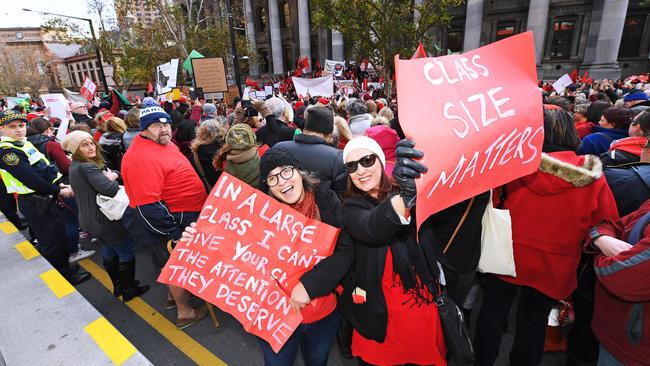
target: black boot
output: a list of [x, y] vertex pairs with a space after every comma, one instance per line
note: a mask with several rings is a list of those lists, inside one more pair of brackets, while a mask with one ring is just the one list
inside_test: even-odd
[[345, 318], [344, 318], [339, 329], [337, 333], [337, 342], [339, 346], [342, 356], [347, 359], [352, 359], [353, 356], [351, 348], [353, 328]]
[[122, 287], [123, 301], [125, 302], [129, 301], [135, 297], [139, 296], [143, 294], [149, 290], [149, 285], [139, 286], [135, 283], [135, 259], [131, 259], [133, 260], [127, 262], [119, 263], [119, 268], [120, 280]]
[[113, 284], [113, 293], [116, 298], [122, 297], [122, 288], [120, 275], [119, 268], [119, 264], [118, 257], [113, 257], [103, 261], [103, 265], [111, 280]]

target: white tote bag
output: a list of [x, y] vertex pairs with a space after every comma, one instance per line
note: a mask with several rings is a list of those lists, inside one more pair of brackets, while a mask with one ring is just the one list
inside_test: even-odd
[[124, 186], [120, 185], [117, 193], [114, 197], [110, 197], [99, 194], [97, 194], [96, 198], [96, 202], [99, 207], [101, 211], [109, 220], [114, 221], [121, 219], [126, 209], [129, 204], [129, 199], [125, 191]]
[[487, 205], [482, 220], [481, 254], [477, 270], [484, 273], [491, 273], [516, 277], [513, 249], [512, 232], [512, 224], [509, 210], [494, 208], [492, 190], [490, 193], [490, 200]]

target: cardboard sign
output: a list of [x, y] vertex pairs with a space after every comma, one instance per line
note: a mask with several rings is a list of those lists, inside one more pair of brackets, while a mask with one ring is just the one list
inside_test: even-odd
[[306, 95], [313, 96], [318, 96], [329, 97], [334, 94], [334, 87], [332, 74], [327, 76], [316, 78], [308, 78], [292, 77], [296, 94], [306, 96]]
[[198, 232], [191, 240], [178, 243], [158, 278], [159, 282], [182, 287], [234, 316], [247, 331], [265, 339], [277, 353], [302, 321], [302, 316], [291, 309], [289, 300], [291, 291], [304, 273], [333, 252], [339, 230], [314, 219], [309, 219], [296, 211], [224, 172], [210, 194], [202, 210], [196, 227]]
[[229, 85], [228, 88], [228, 92], [224, 95], [226, 103], [229, 106], [234, 107], [234, 101], [235, 99], [240, 97], [239, 88], [235, 85]]
[[191, 60], [196, 88], [197, 87], [202, 87], [205, 93], [220, 92], [224, 92], [228, 91], [228, 88], [224, 63], [222, 58], [193, 58]]
[[459, 202], [525, 175], [532, 173], [538, 168], [541, 157], [543, 138], [543, 111], [541, 96], [537, 84], [532, 32], [525, 32], [463, 54], [400, 61], [396, 56], [397, 90], [401, 125], [407, 137], [415, 139], [416, 148], [424, 151], [423, 163], [430, 169], [416, 181], [418, 194], [416, 208], [418, 227], [430, 215]]
[[86, 76], [85, 77], [83, 85], [80, 90], [80, 94], [87, 100], [90, 101], [93, 99], [96, 89], [96, 84]]

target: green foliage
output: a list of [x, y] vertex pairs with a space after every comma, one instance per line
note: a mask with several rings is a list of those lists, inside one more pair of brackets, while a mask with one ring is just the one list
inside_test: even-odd
[[385, 80], [390, 80], [391, 71], [394, 66], [393, 56], [399, 54], [404, 58], [412, 55], [418, 43], [429, 44], [431, 39], [429, 32], [434, 26], [447, 26], [452, 18], [449, 12], [451, 7], [461, 5], [464, 0], [423, 0], [417, 5], [415, 0], [312, 0], [312, 18], [315, 25], [339, 31], [344, 35], [346, 42], [346, 47], [351, 46], [358, 57], [368, 57], [373, 65], [384, 66], [384, 72]]

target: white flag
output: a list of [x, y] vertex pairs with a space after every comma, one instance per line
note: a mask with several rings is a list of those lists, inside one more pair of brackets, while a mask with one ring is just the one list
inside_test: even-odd
[[300, 96], [318, 96], [329, 97], [334, 94], [333, 76], [331, 74], [325, 77], [315, 78], [306, 78], [292, 77], [293, 82], [296, 93]]

